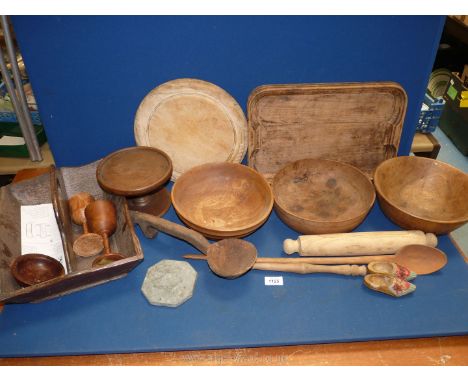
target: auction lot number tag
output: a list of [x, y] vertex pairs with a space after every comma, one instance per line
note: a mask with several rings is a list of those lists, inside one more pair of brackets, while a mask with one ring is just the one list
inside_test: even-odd
[[281, 276], [277, 277], [266, 277], [264, 278], [266, 287], [267, 286], [282, 286], [283, 284], [283, 277]]

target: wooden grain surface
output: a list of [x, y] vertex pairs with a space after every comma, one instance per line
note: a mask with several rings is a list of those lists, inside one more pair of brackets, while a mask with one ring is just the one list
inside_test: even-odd
[[304, 84], [276, 85], [266, 85], [258, 87], [250, 94], [248, 102], [248, 125], [249, 131], [248, 164], [270, 180], [283, 166], [292, 161], [308, 158], [336, 160], [353, 165], [371, 177], [377, 165], [397, 154], [407, 101], [406, 93], [400, 85], [392, 82], [370, 83]]
[[357, 168], [341, 162], [319, 159], [307, 158], [287, 164], [273, 178], [272, 186], [275, 202], [275, 210], [282, 221], [291, 228], [303, 234], [325, 234], [351, 231], [364, 220], [374, 203], [376, 196], [373, 184], [368, 177]]
[[431, 232], [438, 235], [448, 233], [468, 222], [468, 175], [454, 166], [443, 162], [416, 156], [401, 156], [386, 161], [378, 166], [374, 174], [374, 184], [379, 200], [381, 209], [388, 218], [401, 227], [410, 230], [421, 230], [425, 232]]
[[436, 159], [441, 148], [440, 144], [436, 138], [430, 133], [425, 134], [416, 132], [415, 134], [413, 142], [411, 147], [411, 151], [416, 155], [421, 156], [425, 156], [434, 159]]
[[413, 153], [426, 152], [430, 152], [433, 150], [434, 146], [433, 142], [430, 139], [428, 134], [419, 133], [415, 133], [414, 139], [412, 145], [411, 150]]
[[167, 153], [173, 162], [173, 169], [172, 180], [174, 181], [183, 173], [194, 166], [205, 163], [214, 162], [240, 162], [244, 156], [247, 148], [247, 123], [244, 113], [239, 105], [226, 91], [211, 83], [195, 79], [177, 79], [163, 84], [155, 88], [143, 99], [136, 113], [134, 126], [135, 140], [139, 146], [149, 146], [161, 149]]
[[208, 238], [220, 239], [245, 236], [257, 229], [267, 220], [273, 207], [273, 195], [270, 187], [263, 177], [249, 167], [235, 163], [208, 163], [194, 167], [182, 175], [174, 184], [171, 194], [172, 204], [180, 219], [191, 228], [201, 233]]
[[268, 366], [278, 365], [282, 366], [305, 365], [328, 366], [351, 365], [385, 365], [389, 366], [402, 365], [414, 366], [418, 365], [443, 366], [468, 365], [468, 335], [458, 337], [447, 337], [378, 341], [354, 343], [308, 345], [274, 347], [172, 352], [121, 354], [74, 356], [25, 358], [6, 358], [0, 359], [0, 366], [13, 365], [109, 365], [113, 366], [126, 365], [165, 365], [169, 366], [198, 365], [263, 365]]

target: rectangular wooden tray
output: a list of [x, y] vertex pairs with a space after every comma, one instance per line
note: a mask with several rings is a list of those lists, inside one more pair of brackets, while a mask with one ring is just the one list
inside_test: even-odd
[[[86, 166], [71, 168], [51, 169], [51, 173], [0, 188], [0, 304], [33, 302], [60, 296], [79, 290], [91, 287], [124, 276], [143, 260], [143, 253], [138, 239], [135, 233], [125, 198], [105, 193], [98, 185], [95, 176], [97, 161]], [[34, 286], [26, 287], [19, 286], [11, 274], [10, 265], [15, 258], [21, 255], [21, 232], [20, 209], [21, 205], [32, 205], [52, 202], [54, 208], [63, 244], [65, 257], [69, 273], [61, 277]], [[82, 233], [81, 228], [73, 224], [68, 209], [68, 198], [78, 192], [88, 192], [96, 198], [112, 200], [115, 204], [118, 216], [117, 229], [110, 239], [111, 248], [115, 252], [123, 254], [127, 258], [96, 269], [90, 268], [94, 258], [84, 258], [76, 256], [72, 249], [72, 242]]]
[[368, 83], [295, 84], [283, 85], [264, 85], [253, 90], [248, 101], [248, 124], [249, 132], [248, 165], [263, 174], [270, 182], [276, 173], [289, 162], [306, 158], [316, 158], [338, 160], [356, 166], [372, 178], [373, 172], [379, 163], [397, 155], [407, 104], [407, 96], [404, 90], [399, 84], [392, 82], [374, 82]]

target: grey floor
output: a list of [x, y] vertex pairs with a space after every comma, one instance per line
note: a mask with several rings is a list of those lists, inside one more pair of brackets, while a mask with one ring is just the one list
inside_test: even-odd
[[[440, 143], [441, 147], [439, 154], [437, 158], [439, 160], [450, 164], [458, 168], [468, 174], [468, 158], [462, 154], [458, 150], [449, 138], [445, 134], [439, 127], [433, 134]], [[453, 237], [457, 243], [461, 248], [465, 254], [468, 254], [468, 224], [465, 224], [464, 226], [452, 232]]]

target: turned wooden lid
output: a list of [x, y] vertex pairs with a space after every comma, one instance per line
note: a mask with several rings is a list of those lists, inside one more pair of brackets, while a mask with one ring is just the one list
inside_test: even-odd
[[174, 169], [172, 178], [173, 182], [183, 173], [195, 166], [212, 162], [241, 162], [247, 150], [247, 121], [241, 108], [234, 98], [221, 88], [211, 83], [195, 79], [177, 79], [163, 84], [155, 88], [143, 99], [136, 113], [134, 125], [135, 139], [138, 145], [154, 147], [164, 150], [172, 160]]
[[140, 196], [151, 192], [159, 188], [169, 180], [172, 172], [172, 164], [168, 155], [162, 151], [154, 148], [141, 146], [122, 149], [111, 154], [104, 158], [99, 164], [96, 171], [97, 180], [100, 186], [106, 191], [114, 194], [126, 196]]
[[248, 101], [249, 138], [248, 157], [248, 164], [267, 178], [270, 182], [276, 173], [288, 163], [307, 158], [336, 160], [355, 166], [371, 178], [376, 167], [385, 160], [397, 155], [407, 103], [407, 97], [404, 90], [399, 84], [392, 82], [366, 83], [295, 84], [285, 85], [267, 85], [256, 88], [251, 94]]

